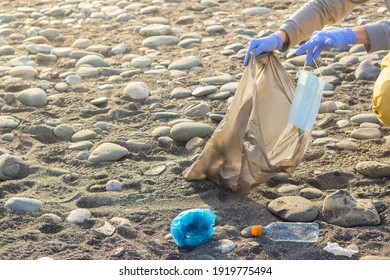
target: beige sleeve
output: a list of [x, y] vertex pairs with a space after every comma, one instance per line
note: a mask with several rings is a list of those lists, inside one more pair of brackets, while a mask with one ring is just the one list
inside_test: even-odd
[[306, 38], [310, 37], [314, 31], [319, 31], [326, 25], [335, 23], [347, 15], [353, 8], [362, 3], [367, 2], [367, 0], [356, 1], [350, 0], [311, 0], [302, 7], [287, 20], [282, 25], [280, 29], [286, 31], [289, 37], [289, 44], [284, 46], [284, 50], [291, 46], [294, 46]]

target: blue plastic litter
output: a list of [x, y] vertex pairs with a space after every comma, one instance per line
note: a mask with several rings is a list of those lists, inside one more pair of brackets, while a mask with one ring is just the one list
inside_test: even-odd
[[306, 132], [310, 132], [313, 126], [317, 116], [319, 109], [321, 101], [323, 90], [325, 85], [324, 81], [313, 74], [307, 71], [301, 71], [299, 76], [297, 85], [293, 101], [288, 118], [288, 122], [292, 124]]
[[192, 248], [199, 245], [203, 244], [210, 240], [214, 233], [214, 229], [213, 227], [215, 222], [216, 216], [210, 209], [191, 209], [183, 212], [176, 216], [173, 220], [171, 224], [171, 233], [174, 240], [177, 245], [182, 248]]

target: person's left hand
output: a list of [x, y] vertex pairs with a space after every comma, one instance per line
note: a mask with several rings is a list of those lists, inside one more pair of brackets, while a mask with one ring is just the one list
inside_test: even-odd
[[309, 41], [304, 44], [297, 49], [295, 53], [296, 55], [300, 55], [307, 52], [306, 62], [309, 64], [319, 56], [322, 51], [326, 49], [339, 47], [351, 44], [356, 44], [357, 39], [355, 34], [352, 29], [348, 28], [329, 30], [317, 32], [314, 32]]

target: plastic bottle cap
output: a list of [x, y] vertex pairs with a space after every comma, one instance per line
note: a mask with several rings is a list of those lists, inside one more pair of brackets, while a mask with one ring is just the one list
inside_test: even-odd
[[262, 226], [258, 225], [257, 226], [253, 226], [251, 229], [251, 232], [252, 236], [258, 236], [258, 237], [262, 236]]

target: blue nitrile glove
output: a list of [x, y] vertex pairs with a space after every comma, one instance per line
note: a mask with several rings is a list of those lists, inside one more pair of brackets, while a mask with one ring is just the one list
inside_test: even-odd
[[274, 50], [281, 50], [283, 46], [283, 42], [281, 37], [275, 33], [270, 35], [269, 36], [258, 39], [253, 39], [249, 42], [249, 46], [246, 54], [244, 62], [244, 66], [247, 66], [250, 56], [252, 51], [255, 50], [255, 56], [257, 56], [264, 52], [270, 52]]
[[297, 49], [295, 53], [296, 55], [300, 55], [307, 52], [306, 62], [309, 64], [318, 57], [323, 50], [331, 48], [335, 48], [351, 44], [356, 44], [357, 39], [355, 33], [349, 28], [342, 28], [333, 30], [326, 31], [314, 32], [309, 41], [304, 44]]

